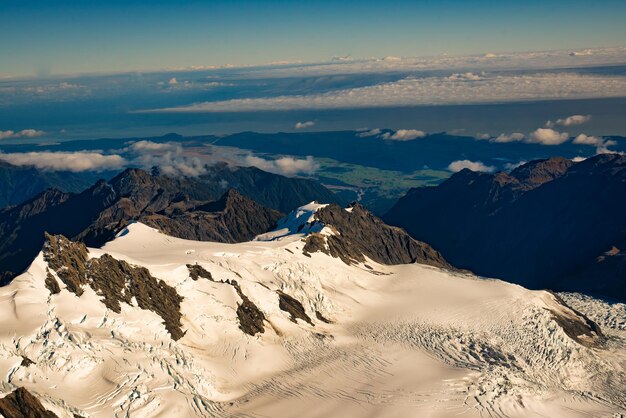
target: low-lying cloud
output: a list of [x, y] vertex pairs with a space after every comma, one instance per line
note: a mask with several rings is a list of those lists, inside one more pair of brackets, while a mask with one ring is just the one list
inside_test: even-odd
[[536, 143], [544, 145], [559, 145], [564, 143], [564, 142], [568, 141], [569, 137], [568, 133], [564, 132], [559, 132], [553, 129], [549, 128], [539, 128], [531, 133], [526, 142], [532, 143]]
[[76, 152], [36, 152], [0, 154], [0, 159], [14, 165], [21, 166], [33, 166], [39, 169], [53, 171], [69, 171], [74, 172], [114, 170], [123, 168], [129, 163], [126, 159], [119, 155], [105, 155], [97, 152], [83, 151]]
[[579, 125], [589, 122], [591, 119], [591, 115], [573, 115], [565, 118], [558, 119], [554, 122], [548, 120], [545, 127], [551, 128], [557, 125], [566, 127], [570, 126]]
[[496, 168], [493, 166], [488, 166], [480, 161], [458, 160], [453, 162], [448, 165], [448, 170], [449, 170], [455, 173], [463, 170], [464, 169], [469, 169], [473, 171], [482, 172], [486, 172], [490, 173], [495, 171]]
[[361, 138], [376, 136], [381, 134], [382, 133], [381, 129], [377, 128], [373, 128], [375, 129], [369, 129], [361, 130], [361, 131], [357, 133], [357, 136]]
[[0, 131], [0, 140], [5, 139], [26, 138], [30, 138], [39, 137], [45, 135], [44, 131], [33, 129], [26, 129], [19, 131], [11, 131], [13, 130]]
[[617, 141], [605, 139], [597, 136], [591, 136], [581, 133], [572, 141], [575, 144], [587, 145], [596, 147], [596, 153], [599, 154], [613, 152], [608, 148], [617, 144]]
[[508, 134], [501, 134], [495, 138], [492, 139], [492, 142], [501, 143], [517, 142], [522, 141], [525, 139], [525, 135], [523, 133], [515, 132], [514, 133]]
[[306, 121], [304, 122], [297, 122], [295, 125], [295, 129], [305, 129], [313, 127], [315, 124], [315, 122], [313, 121]]
[[254, 155], [249, 155], [244, 158], [242, 165], [249, 166], [254, 166], [262, 170], [287, 176], [293, 176], [299, 174], [313, 175], [319, 168], [319, 165], [317, 164], [312, 156], [308, 156], [304, 159], [299, 159], [292, 157], [282, 157], [272, 160], [265, 159]]
[[165, 175], [175, 177], [179, 176], [196, 177], [206, 173], [207, 171], [206, 161], [198, 157], [185, 154], [184, 149], [181, 144], [169, 142], [167, 143], [158, 143], [146, 140], [131, 143], [126, 150], [135, 157], [131, 161], [132, 165], [137, 165], [145, 169], [150, 169], [153, 167], [158, 167], [161, 173]]
[[211, 165], [225, 162], [233, 166], [253, 166], [265, 171], [287, 176], [304, 175], [312, 175], [318, 170], [319, 166], [312, 156], [301, 159], [288, 156], [271, 159], [260, 157], [247, 151], [212, 146], [210, 154], [194, 155], [188, 155], [181, 144], [172, 142], [164, 143], [158, 143], [146, 140], [131, 143], [125, 151], [134, 156], [130, 160], [130, 164], [147, 169], [157, 166], [162, 174], [174, 177], [180, 176], [195, 177], [205, 174]]
[[393, 134], [388, 132], [384, 133], [381, 138], [386, 140], [405, 141], [410, 141], [419, 138], [425, 137], [426, 133], [423, 131], [412, 129], [400, 129], [393, 133]]

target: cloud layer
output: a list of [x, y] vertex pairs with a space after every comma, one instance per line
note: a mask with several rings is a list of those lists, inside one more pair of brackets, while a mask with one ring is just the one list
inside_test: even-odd
[[0, 140], [4, 139], [27, 138], [32, 138], [42, 136], [46, 133], [43, 131], [32, 129], [25, 129], [17, 132], [10, 130], [0, 131]]
[[[396, 81], [355, 88], [334, 90], [329, 92], [316, 94], [235, 99], [198, 103], [185, 106], [140, 111], [151, 113], [183, 113], [299, 110], [358, 108], [424, 105], [492, 103], [529, 100], [566, 99], [600, 97], [622, 97], [626, 91], [626, 76], [604, 76], [564, 72], [559, 73], [511, 74], [487, 74], [474, 79], [470, 78], [430, 77], [419, 78], [409, 77]], [[577, 122], [562, 120], [561, 124]]]
[[392, 134], [388, 132], [384, 133], [381, 138], [386, 140], [405, 141], [410, 141], [419, 138], [425, 137], [427, 135], [424, 131], [412, 129], [401, 129]]
[[37, 152], [0, 154], [0, 159], [14, 165], [21, 166], [33, 166], [42, 170], [79, 172], [88, 171], [97, 171], [114, 170], [124, 168], [129, 162], [119, 155], [106, 155], [96, 152], [80, 151], [82, 152]]
[[287, 176], [293, 176], [299, 174], [303, 174], [310, 175], [315, 173], [319, 167], [312, 156], [308, 156], [304, 159], [299, 159], [291, 157], [281, 157], [277, 159], [271, 160], [252, 155], [248, 155], [243, 160], [241, 165], [246, 166], [253, 166], [265, 171], [266, 171]]

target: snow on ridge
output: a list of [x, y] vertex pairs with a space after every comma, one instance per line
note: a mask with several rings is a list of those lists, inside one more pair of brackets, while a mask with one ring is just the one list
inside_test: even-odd
[[299, 234], [305, 235], [316, 232], [321, 232], [324, 227], [324, 225], [316, 221], [315, 213], [322, 208], [328, 206], [328, 204], [321, 204], [314, 201], [309, 203], [291, 211], [290, 213], [279, 221], [276, 230], [257, 236], [254, 241], [266, 241], [279, 240], [288, 236]]
[[[606, 349], [588, 349], [567, 336], [549, 310], [570, 314], [552, 295], [495, 280], [482, 280], [416, 264], [385, 266], [367, 262], [384, 275], [316, 253], [308, 257], [301, 252], [301, 231], [316, 225], [315, 214], [323, 205], [312, 203], [290, 213], [280, 225], [283, 229], [295, 228], [294, 241], [278, 239], [231, 244], [183, 240], [169, 236], [140, 223], [134, 223], [102, 249], [89, 249], [91, 257], [106, 253], [142, 267], [180, 292], [185, 336], [173, 342], [156, 314], [125, 304], [120, 314], [107, 310], [90, 287], [79, 297], [65, 289], [53, 296], [44, 286], [47, 265], [40, 254], [28, 271], [0, 290], [0, 377], [0, 396], [21, 385], [55, 407], [59, 416], [86, 415], [95, 417], [122, 416], [316, 416], [320, 410], [340, 410], [347, 416], [479, 416], [611, 416], [625, 401], [616, 382], [623, 381], [626, 350], [615, 341]], [[251, 337], [240, 330], [236, 312], [240, 297], [228, 281], [236, 281], [241, 290], [268, 318], [265, 332]], [[297, 299], [315, 324], [291, 321], [280, 305], [278, 291]], [[210, 272], [214, 280], [191, 278], [186, 264], [197, 264]], [[23, 355], [35, 363], [22, 365]]]

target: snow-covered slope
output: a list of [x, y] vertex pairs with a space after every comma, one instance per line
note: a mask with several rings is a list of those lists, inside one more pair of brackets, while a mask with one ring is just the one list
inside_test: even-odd
[[[68, 289], [59, 270], [51, 269], [42, 251], [28, 270], [0, 291], [0, 396], [24, 386], [58, 416], [130, 417], [239, 416], [261, 417], [394, 416], [608, 416], [625, 411], [626, 332], [620, 327], [626, 314], [612, 311], [618, 324], [604, 337], [580, 314], [565, 306], [560, 298], [545, 292], [416, 264], [389, 266], [370, 261], [349, 265], [322, 252], [303, 254], [303, 224], [318, 229], [307, 223], [318, 208], [312, 206], [295, 213], [274, 232], [249, 243], [229, 244], [189, 241], [173, 238], [137, 222], [101, 249], [88, 249], [91, 261], [108, 254], [133, 266], [142, 266], [181, 296], [180, 311], [183, 336], [174, 341], [161, 316], [133, 297], [120, 305], [119, 313], [107, 308], [91, 285], [83, 284], [81, 297]], [[46, 284], [47, 269], [61, 290], [54, 294]], [[584, 300], [578, 309], [597, 308], [603, 303]], [[261, 314], [262, 332], [243, 325], [246, 320], [255, 324]], [[569, 303], [577, 301], [577, 295], [566, 295]], [[200, 272], [195, 281], [190, 270]]]

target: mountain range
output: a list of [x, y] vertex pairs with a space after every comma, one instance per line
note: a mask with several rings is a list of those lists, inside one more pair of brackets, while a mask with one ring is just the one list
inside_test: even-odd
[[623, 215], [626, 210], [626, 156], [615, 154], [602, 154], [576, 163], [564, 158], [531, 161], [509, 172], [489, 173], [474, 172], [466, 169], [455, 174], [438, 186], [411, 189], [383, 218], [386, 222], [403, 228], [415, 238], [427, 242], [440, 251], [449, 262], [458, 267], [468, 269], [482, 276], [499, 278], [532, 288], [580, 291], [626, 301], [626, 221]]
[[[618, 307], [581, 295], [530, 290], [498, 280], [486, 280], [450, 266], [436, 250], [409, 237], [402, 229], [388, 226], [357, 204], [345, 208], [334, 204], [309, 203], [280, 218], [273, 229], [240, 243], [180, 239], [144, 223], [155, 214], [144, 207], [163, 208], [159, 216], [186, 216], [197, 196], [181, 199], [169, 195], [168, 182], [139, 170], [130, 170], [110, 182], [100, 182], [81, 202], [94, 209], [105, 195], [112, 211], [96, 209], [99, 221], [111, 220], [112, 214], [137, 214], [138, 221], [126, 224], [99, 249], [57, 234], [47, 234], [26, 271], [0, 290], [0, 413], [9, 416], [81, 417], [228, 416], [316, 417], [340, 414], [348, 416], [513, 416], [611, 416], [622, 412], [626, 403], [622, 384], [626, 381], [623, 316]], [[255, 206], [233, 191], [218, 202], [203, 203], [202, 217], [222, 219], [231, 232], [240, 224], [226, 221], [225, 213], [244, 205], [272, 216], [274, 210]], [[58, 199], [60, 206], [77, 198], [73, 195]]]
[[[303, 178], [287, 177], [267, 172], [254, 167], [239, 167], [222, 163], [206, 166], [203, 174], [194, 178], [193, 187], [187, 187], [187, 193], [195, 194], [205, 200], [216, 200], [228, 189], [234, 188], [244, 195], [264, 205], [282, 212], [288, 212], [293, 209], [313, 200], [318, 200], [324, 202], [345, 203], [341, 198], [314, 180]], [[87, 171], [79, 173], [60, 171], [41, 170], [31, 166], [16, 166], [0, 161], [0, 207], [19, 204], [50, 188], [65, 192], [79, 193], [91, 186], [98, 180], [111, 178], [120, 173], [112, 171], [108, 172]], [[153, 168], [151, 173], [162, 177], [158, 168]]]
[[236, 185], [246, 192], [282, 208], [309, 200], [336, 202], [333, 194], [317, 183], [303, 179], [291, 179], [263, 172], [255, 168], [230, 168], [224, 165], [215, 167], [203, 178], [170, 177], [137, 169], [127, 169], [109, 181], [99, 180], [96, 184], [80, 193], [67, 193], [52, 188], [21, 204], [0, 210], [0, 267], [2, 282], [6, 282], [26, 268], [43, 244], [44, 232], [64, 235], [97, 247], [111, 239], [131, 221], [139, 221], [159, 228], [169, 234], [183, 238], [224, 242], [242, 242], [269, 230], [281, 216], [280, 212], [249, 199], [233, 189], [224, 189], [230, 184]]

